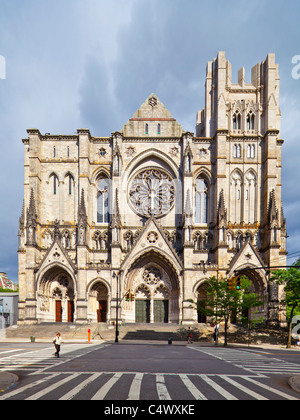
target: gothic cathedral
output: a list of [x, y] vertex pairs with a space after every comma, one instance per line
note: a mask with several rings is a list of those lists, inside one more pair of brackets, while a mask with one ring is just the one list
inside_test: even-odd
[[253, 290], [263, 298], [264, 304], [258, 308], [258, 315], [269, 322], [280, 324], [285, 323], [285, 308], [280, 304], [282, 290], [269, 282], [269, 266], [286, 265], [286, 228], [281, 199], [281, 149], [283, 142], [280, 136], [279, 76], [274, 54], [269, 54], [265, 61], [252, 67], [252, 83], [246, 83], [244, 67], [238, 73], [238, 83], [232, 83], [231, 65], [223, 52], [219, 52], [217, 58], [208, 63], [205, 88], [205, 108], [197, 113], [196, 134], [185, 131], [155, 94], [151, 94], [124, 127], [109, 137], [93, 137], [88, 129], [79, 129], [75, 135], [42, 135], [38, 129], [28, 129], [28, 138], [23, 139], [25, 158], [24, 206], [19, 223], [19, 323], [63, 322], [82, 323], [89, 321], [113, 323], [116, 319], [116, 308], [119, 301], [119, 319], [127, 323], [177, 323], [190, 324], [208, 321], [191, 301], [201, 303], [206, 296], [206, 286], [212, 276], [223, 279], [237, 275], [245, 275], [250, 279]]

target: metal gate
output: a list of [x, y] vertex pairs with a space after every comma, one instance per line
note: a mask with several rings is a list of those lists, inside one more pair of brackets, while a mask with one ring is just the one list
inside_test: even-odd
[[154, 300], [154, 322], [159, 323], [168, 323], [168, 309], [169, 307], [168, 302], [169, 304], [168, 300]]
[[135, 313], [136, 322], [139, 323], [150, 323], [150, 300], [136, 300], [135, 305], [135, 309], [136, 315]]

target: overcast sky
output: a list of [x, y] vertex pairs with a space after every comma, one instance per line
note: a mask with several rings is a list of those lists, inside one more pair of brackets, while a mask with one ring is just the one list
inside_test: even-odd
[[[285, 141], [283, 148], [283, 201], [289, 236], [288, 247], [290, 254], [289, 263], [293, 262], [296, 251], [300, 256], [300, 137], [299, 133], [300, 113], [300, 78], [292, 77], [293, 57], [300, 55], [300, 0], [208, 0], [0, 0], [0, 54], [5, 60], [6, 66], [0, 61], [0, 248], [0, 271], [5, 271], [12, 280], [17, 281], [18, 220], [22, 210], [24, 173], [24, 153], [22, 139], [27, 137], [27, 128], [38, 128], [42, 133], [73, 134], [79, 128], [89, 128], [93, 136], [107, 136], [121, 128], [152, 92], [156, 94], [186, 131], [195, 132], [196, 112], [204, 107], [204, 88], [206, 63], [217, 56], [218, 51], [226, 51], [226, 57], [232, 63], [233, 81], [237, 83], [237, 70], [243, 66], [246, 70], [246, 82], [250, 82], [251, 67], [264, 60], [269, 52], [275, 52], [280, 71], [281, 87], [282, 137]], [[294, 76], [300, 72], [295, 69]]]

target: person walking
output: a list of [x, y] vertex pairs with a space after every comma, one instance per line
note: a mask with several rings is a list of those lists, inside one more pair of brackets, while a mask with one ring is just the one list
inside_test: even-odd
[[60, 349], [62, 342], [61, 334], [58, 332], [54, 338], [53, 341], [53, 343], [55, 347], [56, 351], [54, 355], [58, 358], [59, 358]]
[[190, 326], [188, 329], [187, 342], [187, 344], [192, 344], [192, 336]]
[[217, 345], [218, 345], [219, 328], [219, 323], [216, 323], [214, 329], [213, 340], [216, 346]]

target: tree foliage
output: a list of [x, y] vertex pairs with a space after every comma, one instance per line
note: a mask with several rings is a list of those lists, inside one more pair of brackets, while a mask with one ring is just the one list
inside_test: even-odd
[[291, 346], [292, 328], [292, 324], [293, 318], [297, 311], [300, 307], [300, 271], [298, 267], [300, 266], [300, 258], [292, 265], [294, 266], [286, 270], [281, 270], [283, 269], [273, 271], [270, 280], [275, 281], [277, 285], [284, 285], [284, 291], [285, 293], [284, 298], [282, 301], [287, 307], [287, 319], [289, 328], [287, 347], [290, 348]]
[[227, 344], [228, 329], [229, 321], [232, 315], [236, 315], [241, 317], [243, 312], [252, 308], [260, 306], [264, 303], [256, 294], [251, 292], [251, 282], [246, 277], [242, 276], [239, 289], [229, 289], [227, 279], [217, 279], [216, 277], [212, 277], [207, 284], [206, 291], [207, 297], [198, 308], [198, 310], [207, 316], [214, 317], [216, 322], [224, 321], [225, 327], [225, 335], [224, 346], [228, 345]]

